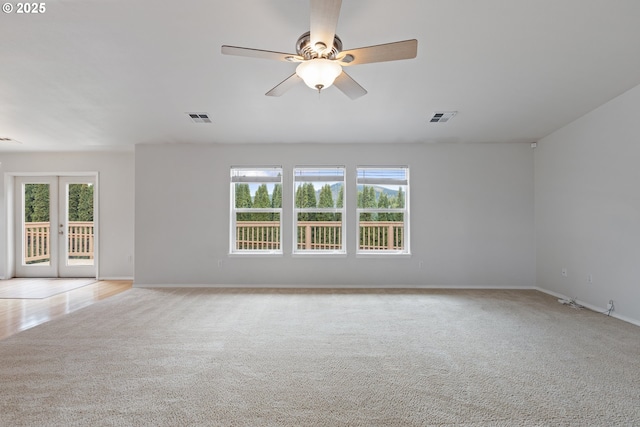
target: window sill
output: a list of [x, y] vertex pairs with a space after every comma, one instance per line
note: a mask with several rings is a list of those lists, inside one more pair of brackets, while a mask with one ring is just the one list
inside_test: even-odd
[[230, 257], [282, 257], [284, 253], [280, 252], [258, 251], [245, 251], [241, 252], [232, 252], [227, 255]]
[[317, 251], [315, 252], [296, 252], [292, 253], [292, 258], [307, 258], [311, 257], [316, 258], [347, 258], [347, 252], [329, 252]]
[[382, 251], [378, 252], [360, 252], [356, 253], [356, 258], [376, 258], [382, 257], [405, 258], [411, 258], [411, 253], [403, 252]]

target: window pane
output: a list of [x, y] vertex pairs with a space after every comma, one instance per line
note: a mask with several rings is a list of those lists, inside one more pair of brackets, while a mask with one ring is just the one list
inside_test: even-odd
[[255, 251], [276, 252], [281, 252], [281, 231], [282, 185], [282, 167], [267, 167], [265, 168], [231, 168], [231, 175], [233, 204], [231, 218], [231, 239], [230, 248], [231, 252]]
[[358, 242], [358, 251], [367, 252], [386, 251], [408, 253], [408, 245], [407, 236], [408, 224], [407, 193], [409, 184], [408, 167], [362, 167], [357, 169], [357, 182], [359, 219]]
[[235, 250], [280, 250], [280, 213], [236, 213]]
[[[361, 213], [359, 227], [359, 250], [391, 250], [395, 251], [404, 250], [404, 235], [405, 230], [404, 223], [404, 214], [400, 213], [379, 213], [375, 214], [365, 213]], [[379, 215], [372, 219], [371, 215]], [[385, 216], [379, 219], [380, 214]]]
[[282, 185], [278, 183], [235, 183], [235, 208], [282, 208]]
[[358, 208], [364, 209], [368, 208], [372, 209], [379, 208], [405, 208], [406, 185], [391, 186], [389, 185], [358, 185]]
[[335, 251], [342, 250], [343, 231], [342, 224], [342, 213], [326, 213], [297, 213], [297, 250], [330, 250]]
[[295, 220], [294, 231], [296, 240], [294, 244], [294, 252], [344, 252], [344, 232], [343, 221], [344, 209], [345, 171], [344, 167], [294, 168], [294, 215]]
[[24, 208], [24, 251], [22, 265], [37, 264], [49, 265], [50, 261], [50, 189], [49, 184], [34, 184], [28, 183], [23, 186]]
[[344, 204], [344, 168], [304, 168], [294, 170], [295, 189], [295, 208], [342, 208]]
[[67, 265], [94, 265], [94, 209], [93, 207], [94, 191], [93, 185], [89, 183], [73, 183], [67, 185], [67, 197], [68, 201], [67, 212], [68, 218]]

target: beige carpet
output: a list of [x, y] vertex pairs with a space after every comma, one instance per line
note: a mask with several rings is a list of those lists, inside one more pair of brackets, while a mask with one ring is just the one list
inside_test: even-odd
[[640, 426], [640, 328], [603, 315], [561, 305], [553, 298], [534, 291], [227, 290], [205, 289], [134, 289], [69, 315], [0, 341], [0, 426], [515, 426]]
[[77, 278], [73, 279], [65, 278], [14, 278], [0, 281], [0, 299], [43, 299], [97, 282], [95, 278]]

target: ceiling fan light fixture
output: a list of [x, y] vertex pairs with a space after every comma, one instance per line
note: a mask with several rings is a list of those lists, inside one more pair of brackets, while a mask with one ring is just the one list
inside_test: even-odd
[[342, 71], [342, 67], [337, 62], [322, 58], [318, 58], [303, 62], [296, 67], [296, 74], [303, 79], [306, 85], [311, 88], [319, 91], [327, 88], [331, 86]]

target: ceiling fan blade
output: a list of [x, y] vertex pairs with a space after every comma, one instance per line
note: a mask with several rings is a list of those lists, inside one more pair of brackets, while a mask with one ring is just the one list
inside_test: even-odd
[[232, 46], [223, 45], [221, 50], [223, 54], [240, 56], [263, 59], [276, 60], [290, 62], [300, 62], [305, 59], [295, 54], [290, 54], [256, 49]]
[[367, 94], [367, 91], [361, 86], [351, 77], [347, 73], [343, 71], [336, 79], [333, 84], [346, 95], [353, 100]]
[[296, 85], [303, 81], [296, 73], [295, 73], [290, 76], [277, 85], [265, 94], [267, 96], [271, 96], [278, 97], [282, 95], [287, 91]]
[[310, 41], [311, 47], [315, 47], [317, 43], [323, 43], [329, 51], [333, 46], [336, 29], [341, 6], [341, 0], [310, 0]]
[[410, 40], [402, 41], [391, 43], [373, 46], [359, 48], [343, 51], [339, 54], [338, 58], [343, 66], [347, 66], [370, 63], [409, 59], [417, 57], [417, 39]]

